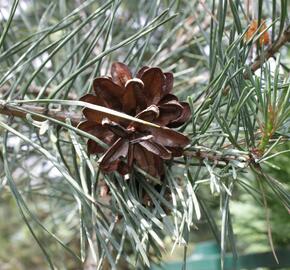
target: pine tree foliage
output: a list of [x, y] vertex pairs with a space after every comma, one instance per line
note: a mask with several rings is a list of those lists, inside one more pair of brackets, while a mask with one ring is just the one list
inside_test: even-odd
[[[273, 166], [270, 160], [283, 153], [288, 152], [290, 104], [289, 65], [287, 61], [287, 43], [290, 39], [290, 29], [288, 25], [288, 5], [286, 0], [261, 0], [257, 1], [225, 0], [216, 1], [156, 0], [65, 1], [8, 0], [6, 9], [0, 12], [0, 198], [6, 194], [13, 196], [24, 222], [39, 246], [50, 269], [70, 269], [56, 252], [65, 252], [66, 256], [88, 269], [90, 263], [97, 269], [126, 269], [121, 266], [144, 269], [161, 260], [164, 247], [163, 237], [169, 236], [175, 245], [183, 245], [185, 253], [190, 231], [200, 226], [199, 219], [207, 220], [221, 248], [221, 266], [227, 249], [236, 255], [235, 237], [229, 207], [236, 191], [249, 193], [267, 209], [267, 198], [273, 198], [281, 203], [286, 215], [290, 208], [289, 187], [272, 176], [266, 168]], [[191, 111], [190, 120], [176, 130], [191, 139], [181, 157], [166, 161], [163, 178], [152, 176], [136, 165], [127, 178], [116, 172], [107, 174], [99, 169], [99, 155], [89, 155], [85, 142], [90, 139], [103, 146], [104, 142], [75, 126], [82, 117], [83, 106], [104, 114], [106, 109], [78, 100], [92, 91], [94, 78], [108, 75], [113, 62], [123, 62], [135, 73], [143, 66], [159, 67], [174, 74], [174, 95], [189, 103]], [[219, 222], [214, 218], [206, 201], [210, 196], [219, 200], [220, 212]], [[265, 215], [268, 222], [269, 241], [274, 253], [274, 244], [271, 238], [271, 220]], [[113, 116], [139, 121], [132, 116], [125, 116], [116, 111], [110, 111]], [[52, 251], [46, 243], [57, 242], [57, 249]], [[248, 173], [254, 174], [256, 183], [249, 182]]]

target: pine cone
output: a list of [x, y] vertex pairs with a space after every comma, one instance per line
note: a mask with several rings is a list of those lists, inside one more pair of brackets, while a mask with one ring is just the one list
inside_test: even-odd
[[126, 120], [87, 108], [82, 111], [87, 120], [79, 124], [79, 128], [97, 137], [110, 146], [110, 148], [106, 150], [95, 142], [89, 139], [87, 145], [89, 154], [99, 154], [104, 153], [100, 161], [100, 167], [103, 172], [107, 173], [117, 171], [122, 174], [130, 172], [134, 163], [151, 175], [157, 177], [163, 174], [163, 166], [164, 160], [168, 160], [174, 157], [182, 155], [183, 149], [190, 142], [188, 138], [182, 134], [171, 129], [183, 125], [189, 118], [191, 113], [188, 103], [184, 102], [179, 102], [177, 97], [171, 93], [173, 86], [173, 77], [172, 73], [163, 73], [160, 68], [154, 67], [144, 67], [140, 69], [135, 78], [132, 78], [131, 73], [126, 65], [121, 63], [113, 63], [111, 70], [111, 77], [104, 77], [96, 78], [93, 85], [95, 95], [91, 94], [87, 94], [80, 99], [82, 101], [102, 106], [119, 111], [143, 120], [151, 122], [162, 127], [159, 128], [153, 127]]

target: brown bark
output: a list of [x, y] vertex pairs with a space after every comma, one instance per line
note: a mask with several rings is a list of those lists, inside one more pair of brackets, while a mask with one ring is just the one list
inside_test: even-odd
[[[283, 46], [287, 43], [290, 42], [290, 26], [288, 26], [284, 31], [280, 38], [277, 41], [273, 43], [273, 45], [268, 48], [259, 58], [257, 58], [251, 66], [251, 71], [254, 72], [260, 68], [263, 64], [266, 61], [271, 57], [275, 55], [281, 48]], [[248, 79], [249, 75], [248, 74], [244, 74], [245, 79]]]
[[68, 118], [70, 119], [73, 126], [76, 126], [82, 119], [81, 115], [80, 114], [70, 113], [53, 109], [46, 110], [46, 108], [37, 106], [26, 105], [22, 106], [18, 106], [7, 104], [1, 104], [0, 102], [0, 114], [22, 118], [26, 118], [26, 115], [30, 113], [29, 112], [43, 115], [44, 116], [40, 116], [34, 115], [33, 118], [34, 119], [38, 121], [42, 121], [46, 120], [45, 116], [47, 116], [63, 122]]

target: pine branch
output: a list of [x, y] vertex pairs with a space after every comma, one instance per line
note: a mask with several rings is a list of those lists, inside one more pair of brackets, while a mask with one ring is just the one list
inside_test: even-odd
[[212, 162], [219, 167], [223, 167], [227, 165], [232, 161], [236, 161], [240, 162], [240, 167], [246, 168], [251, 162], [252, 161], [251, 154], [243, 154], [239, 153], [235, 154], [227, 154], [211, 152], [203, 150], [197, 150], [195, 151], [185, 151], [184, 154], [187, 158], [196, 158], [200, 160], [202, 162], [203, 160], [207, 160]]
[[81, 115], [78, 114], [61, 111], [55, 109], [51, 109], [47, 110], [47, 109], [43, 107], [26, 105], [20, 106], [10, 105], [0, 101], [0, 114], [22, 118], [26, 118], [26, 116], [30, 113], [28, 112], [44, 115], [42, 118], [42, 116], [34, 115], [33, 118], [34, 119], [38, 121], [42, 121], [46, 120], [45, 116], [47, 116], [63, 122], [68, 118], [70, 119], [73, 126], [77, 126], [77, 125], [82, 119]]
[[[39, 114], [44, 115], [43, 117], [39, 115], [38, 116], [34, 115], [33, 117], [35, 120], [42, 121], [46, 120], [45, 116], [47, 116], [63, 122], [68, 118], [70, 119], [73, 126], [77, 126], [77, 125], [82, 119], [81, 115], [73, 113], [70, 113], [52, 109], [47, 109], [42, 107], [25, 105], [20, 107], [18, 106], [7, 104], [3, 101], [0, 104], [0, 114], [22, 118], [26, 118], [27, 114], [30, 112]], [[284, 45], [290, 41], [290, 25], [284, 31], [280, 38], [262, 55], [251, 65], [251, 71], [254, 72], [261, 67], [263, 63], [279, 51]], [[186, 151], [185, 156], [189, 157], [193, 157], [197, 158], [201, 160], [207, 159], [213, 162], [218, 165], [227, 165], [230, 161], [239, 159], [241, 157], [229, 155], [229, 156], [218, 155], [201, 151], [191, 152]], [[34, 86], [30, 86], [29, 93], [35, 95], [39, 93], [40, 89]], [[0, 93], [5, 94], [10, 89], [6, 84], [0, 88]], [[250, 162], [250, 156], [247, 156], [243, 161], [245, 164]], [[70, 94], [69, 99], [78, 99], [74, 94]], [[245, 74], [244, 78], [248, 79], [248, 74]], [[50, 92], [48, 88], [47, 93]]]
[[[268, 48], [265, 53], [259, 56], [254, 62], [251, 66], [251, 71], [254, 72], [260, 68], [263, 64], [266, 61], [277, 53], [286, 43], [290, 42], [290, 26], [288, 26], [284, 31], [280, 38], [275, 42], [274, 42], [272, 46]], [[248, 74], [244, 74], [246, 75], [244, 76], [247, 80], [248, 77]]]
[[[44, 117], [47, 116], [53, 118], [59, 121], [64, 122], [68, 117], [70, 119], [73, 126], [77, 126], [82, 120], [81, 114], [71, 113], [61, 111], [54, 109], [47, 109], [43, 107], [37, 106], [26, 105], [20, 106], [13, 105], [2, 102], [0, 105], [0, 114], [21, 118], [25, 118], [30, 112], [40, 114], [38, 115], [33, 115], [33, 119], [40, 121], [48, 120]], [[250, 161], [250, 156], [248, 155], [240, 156], [242, 155], [228, 155], [218, 154], [202, 150], [198, 150], [196, 151], [187, 151], [183, 154], [187, 157], [190, 158], [194, 157], [202, 161], [206, 159], [214, 163], [218, 166], [225, 166], [230, 162], [234, 160], [239, 161], [246, 167]], [[43, 117], [39, 115], [43, 115]]]

